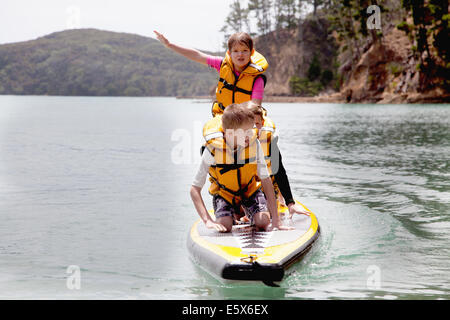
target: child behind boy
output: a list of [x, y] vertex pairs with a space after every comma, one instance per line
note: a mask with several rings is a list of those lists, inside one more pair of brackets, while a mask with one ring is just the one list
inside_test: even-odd
[[[256, 227], [267, 231], [271, 229], [288, 230], [293, 228], [281, 225], [273, 187], [264, 158], [263, 152], [254, 130], [254, 114], [243, 104], [231, 104], [217, 120], [221, 122], [219, 130], [222, 134], [208, 143], [202, 157], [201, 163], [192, 185], [190, 193], [195, 207], [200, 217], [208, 228], [213, 228], [220, 232], [230, 232], [233, 225], [233, 215], [239, 213], [242, 204], [249, 219]], [[201, 192], [209, 172], [211, 183], [209, 191], [213, 198], [213, 205], [216, 218], [214, 222], [204, 204]], [[264, 193], [260, 190], [262, 185]], [[269, 225], [272, 218], [272, 226]]]
[[282, 204], [286, 205], [289, 210], [289, 218], [292, 218], [293, 213], [309, 215], [309, 212], [299, 205], [296, 204], [292, 194], [288, 177], [282, 161], [282, 157], [278, 145], [278, 136], [274, 122], [267, 116], [264, 108], [252, 102], [245, 103], [245, 104], [249, 110], [253, 113], [257, 130], [257, 136], [263, 150], [269, 172], [270, 173], [276, 195]]

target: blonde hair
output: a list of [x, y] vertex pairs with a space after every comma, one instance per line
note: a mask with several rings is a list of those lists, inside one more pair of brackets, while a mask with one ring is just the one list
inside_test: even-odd
[[253, 102], [254, 101], [247, 101], [249, 102], [245, 102], [247, 108], [252, 112], [254, 116], [260, 116], [262, 119], [264, 112], [262, 106]]
[[253, 123], [254, 121], [254, 115], [244, 103], [239, 104], [232, 104], [226, 107], [222, 116], [222, 125], [223, 129], [237, 129], [241, 128], [244, 124]]

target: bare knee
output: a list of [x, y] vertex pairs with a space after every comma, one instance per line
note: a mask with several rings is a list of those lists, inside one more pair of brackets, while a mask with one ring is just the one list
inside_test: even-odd
[[226, 217], [221, 217], [216, 219], [216, 223], [220, 223], [221, 224], [226, 228], [226, 232], [231, 232], [233, 224], [233, 218], [230, 216], [224, 216]]
[[269, 212], [259, 212], [255, 214], [254, 219], [255, 226], [262, 229], [266, 230], [270, 223], [270, 216]]

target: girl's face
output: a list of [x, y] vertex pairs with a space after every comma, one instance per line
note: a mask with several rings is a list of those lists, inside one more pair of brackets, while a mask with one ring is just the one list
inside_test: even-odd
[[247, 66], [250, 61], [251, 53], [250, 49], [244, 44], [243, 44], [236, 42], [229, 53], [234, 66], [237, 71], [241, 71]]

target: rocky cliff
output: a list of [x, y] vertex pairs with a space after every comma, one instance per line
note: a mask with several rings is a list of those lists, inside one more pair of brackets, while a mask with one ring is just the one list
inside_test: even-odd
[[380, 40], [371, 44], [363, 54], [353, 69], [348, 74], [348, 80], [343, 86], [340, 92], [341, 98], [348, 102], [404, 103], [428, 103], [450, 102], [450, 92], [445, 87], [438, 84], [443, 80], [438, 77], [432, 80], [437, 84], [427, 88], [423, 88], [423, 83], [425, 75], [420, 72], [417, 67], [419, 63], [412, 52], [410, 39], [401, 31], [394, 27], [391, 27]]
[[[448, 85], [449, 75], [419, 68], [420, 60], [414, 52], [414, 40], [396, 26], [403, 20], [409, 21], [412, 19], [394, 3], [389, 15], [385, 16], [386, 20], [378, 37], [366, 37], [359, 40], [358, 55], [351, 55], [345, 48], [348, 44], [338, 38], [335, 32], [330, 30], [330, 24], [325, 17], [325, 14], [309, 17], [300, 23], [297, 29], [275, 31], [257, 39], [255, 43], [256, 49], [263, 53], [269, 60], [268, 83], [266, 90], [266, 101], [291, 101], [370, 103], [435, 103], [450, 102], [450, 90]], [[293, 97], [292, 78], [306, 79], [315, 54], [318, 58], [322, 70], [329, 70], [333, 72], [333, 80], [327, 85], [320, 87], [319, 92], [312, 97], [303, 94], [299, 97]]]
[[270, 96], [287, 96], [292, 95], [292, 90], [290, 81], [293, 76], [303, 79], [307, 79], [309, 67], [316, 55], [322, 70], [333, 70], [338, 47], [331, 33], [328, 32], [329, 24], [325, 18], [318, 18], [316, 19], [308, 19], [300, 23], [297, 29], [286, 29], [274, 31], [255, 40], [255, 48], [263, 54], [269, 60], [269, 68], [267, 72], [268, 81], [265, 93]]

